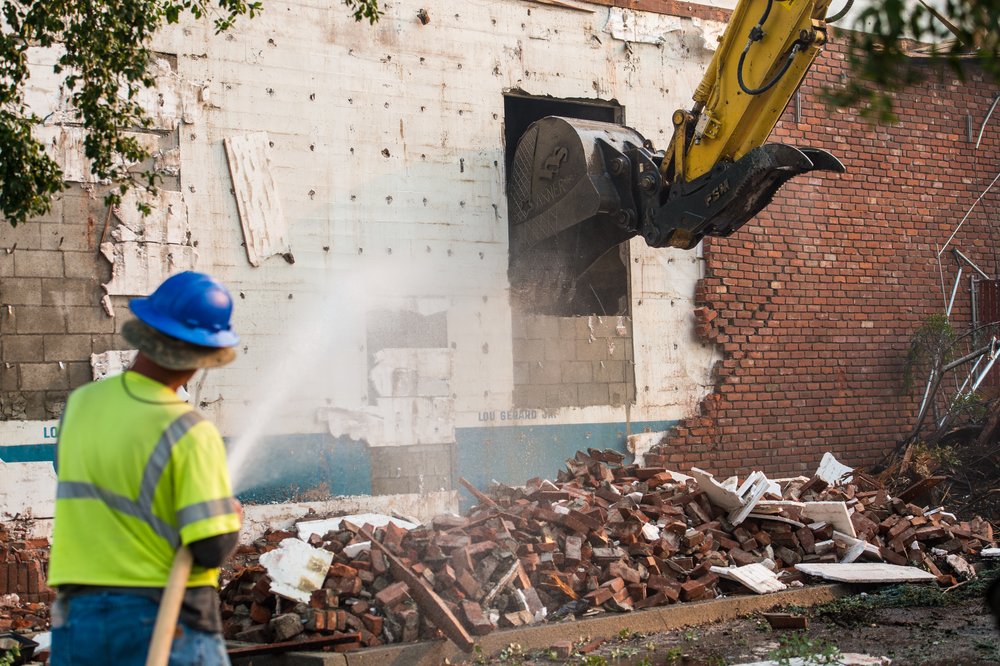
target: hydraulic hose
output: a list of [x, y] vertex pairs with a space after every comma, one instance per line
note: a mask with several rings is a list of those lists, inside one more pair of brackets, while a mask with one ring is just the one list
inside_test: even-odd
[[826, 18], [826, 23], [830, 24], [834, 23], [838, 21], [842, 18], [849, 12], [853, 5], [855, 0], [847, 0], [846, 4], [841, 10], [831, 17]]
[[800, 41], [794, 44], [779, 72], [766, 84], [758, 88], [751, 89], [746, 85], [743, 74], [746, 58], [753, 43], [762, 40], [764, 36], [763, 26], [768, 18], [773, 5], [773, 0], [768, 0], [767, 4], [761, 17], [758, 22], [751, 30], [746, 44], [740, 56], [737, 67], [737, 81], [742, 91], [749, 95], [758, 95], [765, 92], [774, 86], [788, 70], [794, 57], [801, 49]]

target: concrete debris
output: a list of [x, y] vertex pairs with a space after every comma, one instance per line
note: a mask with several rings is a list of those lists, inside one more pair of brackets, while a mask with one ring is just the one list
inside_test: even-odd
[[790, 613], [762, 613], [762, 615], [772, 629], [794, 629], [799, 630], [808, 628], [808, 617], [804, 615], [798, 615]]
[[[495, 485], [486, 493], [461, 480], [479, 503], [464, 516], [440, 515], [428, 523], [407, 528], [383, 516], [352, 516], [329, 523], [314, 521], [298, 524], [299, 536], [333, 556], [324, 578], [306, 602], [291, 609], [276, 596], [275, 585], [254, 558], [273, 550], [292, 532], [273, 532], [240, 550], [246, 564], [221, 591], [226, 637], [255, 642], [274, 641], [273, 617], [296, 612], [305, 628], [304, 640], [317, 636], [358, 636], [357, 645], [369, 646], [431, 638], [443, 631], [459, 645], [467, 644], [464, 635], [481, 636], [494, 630], [604, 611], [621, 612], [753, 591], [761, 593], [810, 582], [805, 573], [818, 571], [868, 580], [902, 571], [949, 587], [958, 581], [940, 569], [948, 555], [970, 556], [993, 543], [992, 527], [984, 520], [960, 521], [950, 514], [902, 502], [858, 473], [852, 483], [832, 485], [816, 478], [783, 479], [779, 501], [753, 499], [775, 487], [761, 472], [718, 484], [708, 472], [696, 471], [702, 481], [677, 475], [664, 467], [627, 464], [619, 452], [590, 449], [576, 454], [554, 480], [532, 479], [522, 487]], [[845, 508], [855, 537], [808, 515], [811, 502]], [[714, 497], [738, 498], [742, 504], [726, 509]], [[751, 505], [741, 524], [732, 523], [732, 514]], [[649, 454], [646, 462], [662, 465], [662, 456]], [[359, 548], [370, 543], [369, 533], [380, 546]]]
[[48, 627], [49, 610], [48, 606], [55, 598], [55, 592], [45, 585], [49, 546], [48, 540], [43, 538], [27, 538], [31, 526], [15, 522], [11, 523], [0, 523], [0, 632], [39, 631]]
[[927, 582], [936, 581], [937, 577], [931, 573], [915, 567], [876, 563], [850, 563], [838, 564], [816, 563], [796, 564], [796, 568], [806, 574], [837, 582], [854, 583], [882, 583]]
[[665, 441], [670, 431], [639, 433], [628, 435], [626, 443], [626, 447], [629, 452], [633, 454], [636, 464], [644, 467], [644, 456], [656, 446]]
[[719, 576], [739, 583], [759, 594], [774, 592], [786, 589], [786, 585], [780, 582], [774, 573], [762, 564], [753, 563], [739, 567], [724, 567], [712, 566], [710, 571]]
[[839, 462], [832, 453], [826, 452], [822, 458], [819, 466], [816, 472], [816, 476], [823, 480], [827, 485], [837, 485], [843, 483], [850, 483], [852, 480], [853, 469]]
[[993, 558], [996, 557], [1000, 557], [1000, 548], [994, 548], [985, 548], [979, 553], [983, 557]]
[[[260, 562], [266, 569], [271, 580], [271, 590], [277, 594], [304, 603], [309, 601], [311, 593], [322, 586], [333, 558], [333, 554], [325, 550], [314, 548], [299, 539], [289, 538], [280, 543], [279, 548], [261, 555]], [[286, 640], [288, 636], [277, 640]]]
[[967, 580], [977, 577], [977, 572], [967, 560], [961, 556], [956, 554], [951, 554], [946, 557], [946, 562], [960, 578]]

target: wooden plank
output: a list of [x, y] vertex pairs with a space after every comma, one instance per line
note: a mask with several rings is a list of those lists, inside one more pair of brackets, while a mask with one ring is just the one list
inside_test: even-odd
[[875, 563], [801, 563], [794, 566], [800, 571], [807, 574], [838, 582], [855, 583], [929, 582], [938, 580], [934, 575], [919, 568], [889, 564]]
[[270, 161], [270, 146], [268, 136], [265, 132], [257, 132], [223, 139], [246, 248], [249, 263], [257, 267], [265, 259], [276, 254], [282, 254], [290, 263], [294, 262], [287, 237], [287, 226]]

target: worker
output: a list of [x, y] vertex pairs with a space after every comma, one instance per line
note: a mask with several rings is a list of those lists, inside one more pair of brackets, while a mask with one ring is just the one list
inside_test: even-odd
[[232, 297], [219, 281], [203, 273], [185, 272], [169, 277], [149, 297], [133, 299], [129, 307], [136, 317], [122, 325], [122, 337], [139, 351], [128, 371], [79, 387], [68, 397], [58, 435], [57, 454], [58, 484], [48, 583], [58, 591], [52, 610], [52, 665], [126, 666], [145, 662], [162, 593], [178, 547], [188, 546], [194, 560], [171, 649], [170, 664], [229, 665], [222, 635], [218, 596], [218, 568], [235, 547], [242, 513], [232, 494], [223, 441], [216, 427], [177, 394], [199, 369], [222, 366], [234, 360], [238, 337], [231, 328]]

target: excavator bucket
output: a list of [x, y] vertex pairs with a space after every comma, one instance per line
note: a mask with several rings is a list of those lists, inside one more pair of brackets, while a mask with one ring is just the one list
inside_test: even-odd
[[599, 259], [625, 241], [640, 233], [649, 246], [691, 249], [705, 236], [728, 236], [768, 205], [779, 188], [792, 177], [815, 170], [845, 171], [839, 160], [823, 150], [799, 149], [781, 144], [767, 144], [754, 149], [735, 162], [722, 162], [692, 182], [667, 182], [661, 173], [664, 153], [654, 152], [648, 142], [635, 130], [613, 124], [559, 117], [546, 117], [531, 126], [517, 145], [510, 177], [508, 196], [510, 224], [511, 282], [515, 295], [537, 306], [573, 298]]

